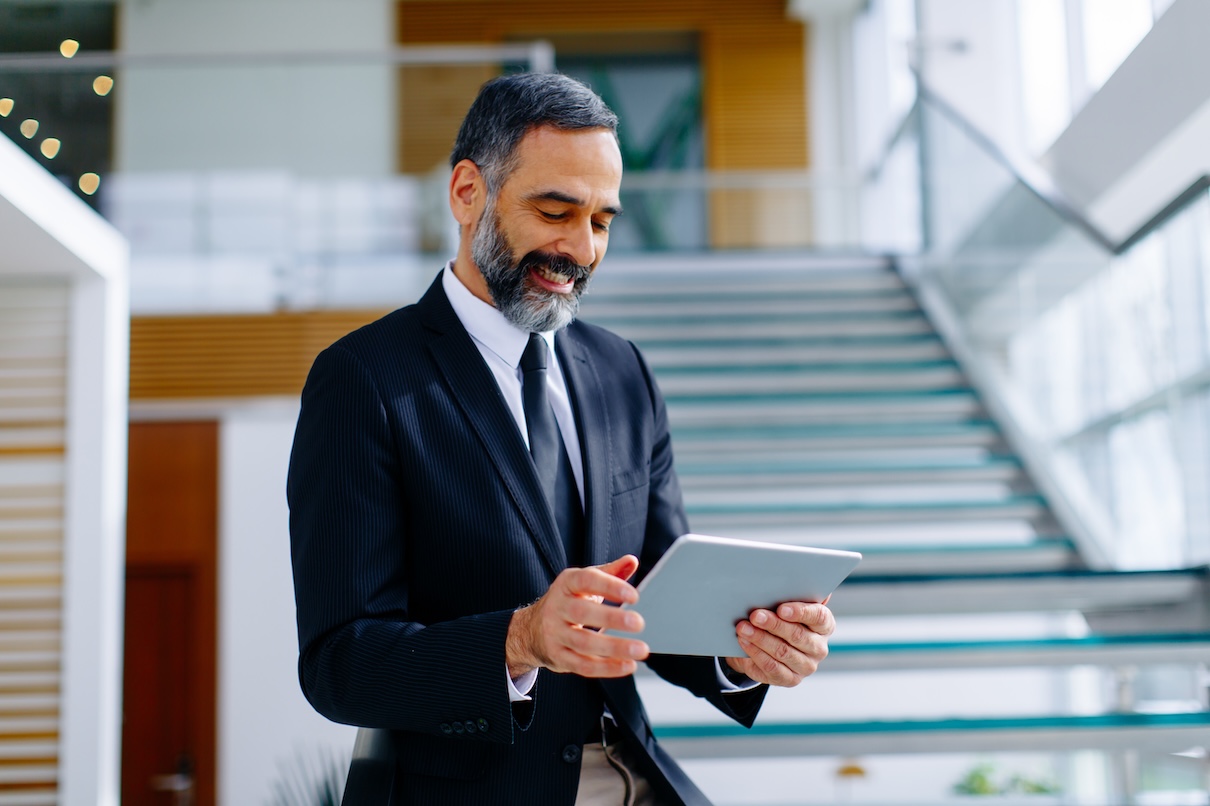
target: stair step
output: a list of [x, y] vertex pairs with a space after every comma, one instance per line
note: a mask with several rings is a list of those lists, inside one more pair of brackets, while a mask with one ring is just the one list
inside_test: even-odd
[[850, 578], [878, 576], [937, 575], [965, 575], [978, 574], [1052, 572], [1079, 568], [1082, 564], [1073, 544], [1065, 538], [1042, 538], [1027, 542], [1015, 543], [914, 545], [872, 546], [837, 546], [861, 552], [864, 558]]
[[954, 390], [913, 393], [817, 394], [792, 393], [760, 395], [740, 394], [692, 395], [666, 394], [671, 427], [716, 425], [733, 426], [737, 423], [781, 424], [785, 425], [826, 424], [834, 426], [843, 424], [949, 422], [976, 419], [983, 411], [975, 397], [969, 390]]
[[845, 392], [852, 393], [929, 391], [965, 388], [965, 378], [956, 366], [942, 363], [888, 367], [817, 368], [782, 366], [762, 367], [758, 370], [747, 367], [720, 367], [714, 371], [704, 371], [696, 368], [689, 371], [666, 370], [658, 374], [660, 388], [666, 396], [697, 394], [781, 394], [795, 392]]
[[659, 377], [666, 370], [684, 371], [693, 368], [714, 371], [720, 366], [735, 365], [751, 368], [773, 365], [798, 364], [819, 368], [840, 365], [881, 362], [888, 366], [897, 366], [904, 362], [949, 361], [948, 351], [939, 340], [928, 338], [887, 339], [880, 342], [865, 340], [836, 341], [825, 343], [810, 340], [761, 343], [751, 341], [738, 345], [733, 342], [691, 342], [664, 344], [654, 347], [643, 345], [643, 356]]
[[969, 483], [1009, 483], [1021, 475], [1021, 465], [1015, 460], [956, 461], [927, 463], [920, 461], [812, 462], [802, 459], [779, 461], [762, 458], [748, 461], [712, 462], [678, 462], [678, 473], [683, 489], [692, 490], [850, 485]]
[[809, 290], [790, 290], [778, 292], [773, 296], [761, 289], [756, 291], [685, 295], [646, 295], [630, 298], [620, 297], [610, 298], [594, 295], [585, 299], [582, 309], [585, 320], [591, 322], [628, 320], [638, 317], [720, 317], [727, 318], [772, 315], [799, 316], [853, 314], [876, 315], [918, 311], [918, 305], [913, 297], [905, 291], [864, 294], [827, 294]]
[[775, 320], [749, 319], [731, 322], [720, 322], [712, 318], [696, 321], [675, 321], [670, 319], [655, 321], [592, 321], [642, 345], [647, 342], [684, 343], [716, 338], [724, 333], [734, 344], [750, 340], [779, 339], [785, 341], [809, 338], [900, 337], [933, 334], [931, 325], [921, 316], [894, 318], [868, 318], [844, 317], [828, 320], [822, 318]]
[[719, 501], [717, 495], [713, 501], [687, 502], [686, 509], [696, 531], [704, 533], [741, 533], [747, 528], [777, 526], [809, 526], [851, 523], [893, 523], [1002, 520], [1007, 519], [1033, 520], [1042, 516], [1046, 510], [1042, 500], [1034, 495], [983, 501], [961, 501], [941, 503], [924, 501], [849, 503], [839, 504], [789, 500], [760, 502]]
[[679, 759], [702, 758], [762, 758], [792, 756], [849, 756], [906, 753], [987, 752], [1060, 752], [1073, 749], [1134, 750], [1177, 753], [1205, 743], [1210, 724], [1210, 712], [1201, 711], [1188, 713], [1078, 715], [885, 721], [760, 723], [748, 729], [732, 724], [659, 724], [653, 729], [662, 746]]
[[751, 424], [751, 417], [721, 422], [709, 428], [673, 423], [672, 434], [678, 464], [701, 452], [712, 458], [745, 453], [804, 456], [826, 452], [846, 453], [861, 450], [884, 452], [920, 450], [989, 448], [1000, 440], [999, 430], [990, 421], [975, 419], [957, 422], [861, 422], [774, 426], [766, 424]]
[[1078, 570], [1036, 573], [886, 576], [855, 576], [844, 582], [830, 603], [838, 618], [857, 616], [959, 613], [1103, 611], [1181, 604], [1202, 595], [1206, 580], [1206, 569], [1182, 569], [1174, 571], [1088, 571]]
[[1120, 666], [1205, 663], [1210, 656], [1210, 633], [1178, 633], [1174, 634], [1100, 635], [1076, 638], [888, 643], [830, 643], [828, 661], [820, 667], [820, 672], [891, 671], [916, 669], [963, 668], [1058, 667], [1081, 665]]

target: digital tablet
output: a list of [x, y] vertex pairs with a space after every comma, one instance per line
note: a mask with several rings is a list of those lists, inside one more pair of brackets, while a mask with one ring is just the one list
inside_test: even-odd
[[637, 587], [640, 599], [633, 607], [645, 620], [645, 629], [636, 635], [647, 643], [653, 653], [710, 656], [743, 656], [734, 627], [755, 608], [773, 609], [787, 601], [822, 602], [861, 561], [861, 553], [691, 534], [678, 538]]

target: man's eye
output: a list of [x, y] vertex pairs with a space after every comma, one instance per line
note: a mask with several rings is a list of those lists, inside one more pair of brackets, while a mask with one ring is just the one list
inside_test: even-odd
[[608, 222], [594, 221], [592, 226], [597, 230], [603, 233], [608, 233], [610, 225]]
[[551, 212], [545, 211], [541, 211], [541, 214], [547, 219], [553, 221], [560, 221], [566, 219], [566, 214], [564, 213]]

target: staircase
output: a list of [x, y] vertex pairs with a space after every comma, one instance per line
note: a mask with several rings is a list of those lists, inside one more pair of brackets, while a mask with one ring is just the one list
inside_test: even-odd
[[[1089, 569], [890, 262], [876, 258], [709, 255], [687, 259], [610, 259], [585, 300], [582, 317], [634, 340], [643, 350], [667, 399], [677, 464], [692, 528], [699, 533], [860, 550], [866, 559], [831, 601], [840, 625], [829, 658], [815, 677], [795, 691], [772, 692], [757, 727], [749, 732], [721, 721], [652, 676], [639, 679], [661, 740], [720, 803], [828, 802], [818, 789], [809, 798], [794, 789], [797, 774], [759, 801], [728, 787], [714, 769], [748, 757], [834, 765], [837, 757], [952, 753], [1106, 751], [1108, 774], [1140, 753], [1170, 754], [1210, 745], [1210, 718], [1202, 691], [1182, 702], [1149, 703], [1133, 697], [1130, 683], [1137, 668], [1165, 664], [1193, 674], [1210, 660], [1205, 569], [1120, 572]], [[1105, 792], [1123, 799], [1134, 784], [1118, 779]]]

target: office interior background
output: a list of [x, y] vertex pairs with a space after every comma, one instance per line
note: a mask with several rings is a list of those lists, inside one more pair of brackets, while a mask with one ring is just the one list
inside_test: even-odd
[[862, 550], [866, 560], [832, 600], [840, 624], [823, 669], [798, 689], [772, 692], [754, 731], [739, 731], [651, 675], [638, 681], [663, 742], [719, 806], [845, 803], [1209, 804], [1210, 482], [1210, 1], [1190, 0], [618, 0], [601, 8], [536, 0], [118, 0], [0, 0], [0, 503], [0, 804], [307, 804], [344, 775], [356, 731], [314, 715], [298, 690], [284, 480], [299, 391], [313, 355], [344, 332], [417, 298], [452, 253], [455, 235], [445, 204], [446, 160], [455, 128], [481, 81], [506, 71], [558, 69], [588, 81], [620, 114], [625, 208], [582, 314], [643, 346], [666, 393], [691, 523], [698, 532]]

